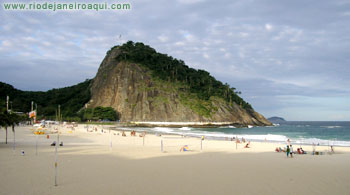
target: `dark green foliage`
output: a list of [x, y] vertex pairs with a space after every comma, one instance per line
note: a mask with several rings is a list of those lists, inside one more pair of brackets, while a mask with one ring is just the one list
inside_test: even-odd
[[89, 101], [91, 97], [90, 90], [90, 84], [92, 80], [86, 80], [86, 81], [73, 86], [57, 89], [53, 89], [46, 92], [40, 92], [24, 91], [18, 90], [14, 88], [10, 85], [0, 82], [0, 102], [3, 106], [7, 95], [9, 96], [12, 103], [13, 111], [28, 113], [31, 109], [31, 101], [35, 101], [34, 110], [37, 104], [37, 110], [38, 118], [55, 119], [58, 105], [61, 105], [61, 112], [64, 119], [78, 116], [78, 111]]
[[10, 119], [9, 117], [9, 113], [8, 115], [7, 111], [1, 111], [0, 114], [0, 126], [2, 127], [6, 127], [11, 125]]
[[[151, 70], [153, 74], [151, 75], [166, 81], [180, 82], [188, 86], [190, 94], [191, 93], [197, 94], [198, 98], [204, 100], [208, 100], [212, 96], [220, 97], [230, 103], [234, 102], [243, 108], [252, 109], [251, 105], [238, 96], [239, 92], [235, 92], [235, 88], [230, 88], [229, 84], [224, 84], [213, 77], [207, 72], [203, 70], [197, 70], [190, 68], [181, 60], [177, 60], [170, 56], [156, 52], [154, 49], [142, 43], [134, 43], [130, 41], [120, 46], [114, 46], [111, 50], [117, 48], [121, 50], [121, 54], [117, 58], [118, 61], [127, 61], [139, 64]], [[109, 54], [110, 50], [106, 53]]]
[[19, 124], [22, 120], [23, 121], [27, 119], [22, 115], [18, 115], [12, 112], [8, 112], [5, 108], [2, 103], [4, 102], [0, 102], [0, 127], [4, 127], [4, 128], [6, 132], [5, 143], [7, 144], [8, 131], [8, 127], [12, 126], [12, 130], [14, 133], [15, 129], [15, 126]]
[[91, 120], [95, 121], [102, 120], [115, 121], [119, 119], [119, 115], [113, 108], [109, 107], [99, 107], [101, 106], [94, 108], [88, 108], [83, 110], [79, 113], [82, 119], [82, 120], [86, 121], [87, 120]]

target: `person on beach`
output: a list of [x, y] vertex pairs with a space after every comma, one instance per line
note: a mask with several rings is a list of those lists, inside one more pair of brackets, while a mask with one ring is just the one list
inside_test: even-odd
[[293, 148], [291, 144], [290, 146], [290, 155], [292, 159], [293, 157]]
[[290, 150], [289, 145], [287, 145], [286, 153], [287, 155], [287, 159], [289, 156]]

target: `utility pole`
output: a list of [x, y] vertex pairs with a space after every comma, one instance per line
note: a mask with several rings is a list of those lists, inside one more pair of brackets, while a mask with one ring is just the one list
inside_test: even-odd
[[[33, 109], [34, 103], [35, 102], [31, 101], [31, 112], [33, 112]], [[31, 119], [31, 123], [33, 126], [34, 122], [34, 119], [32, 117]]]
[[58, 121], [61, 121], [61, 114], [60, 109], [60, 105], [58, 105]]
[[6, 100], [7, 104], [6, 102], [7, 108], [7, 112], [9, 112], [9, 96], [7, 96], [7, 102]]
[[38, 115], [37, 107], [37, 103], [35, 103], [35, 117], [39, 116]]

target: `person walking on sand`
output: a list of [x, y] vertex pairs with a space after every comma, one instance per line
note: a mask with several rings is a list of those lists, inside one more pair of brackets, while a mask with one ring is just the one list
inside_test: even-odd
[[289, 156], [290, 150], [289, 145], [287, 145], [286, 153], [287, 155], [287, 159]]
[[292, 159], [293, 157], [293, 148], [291, 144], [290, 146], [290, 155]]

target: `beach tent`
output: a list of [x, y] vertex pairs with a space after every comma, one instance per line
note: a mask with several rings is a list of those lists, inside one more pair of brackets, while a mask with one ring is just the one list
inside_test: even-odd
[[189, 151], [189, 147], [187, 145], [183, 146], [180, 150], [181, 152], [184, 151]]

